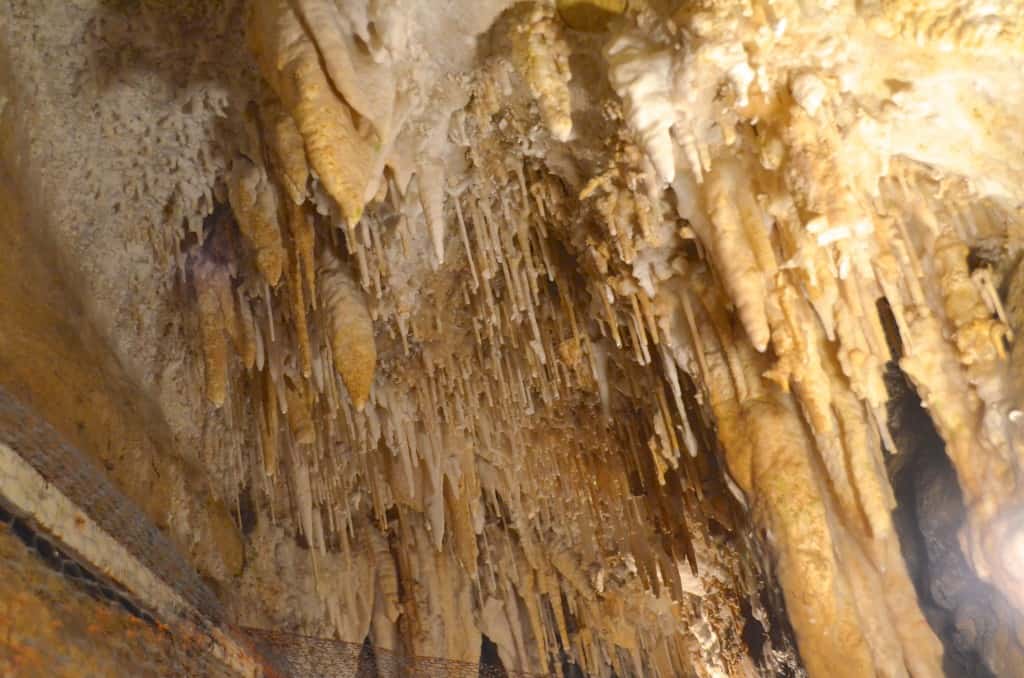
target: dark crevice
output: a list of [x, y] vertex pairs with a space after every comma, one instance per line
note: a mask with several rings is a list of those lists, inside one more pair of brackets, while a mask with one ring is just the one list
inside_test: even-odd
[[258, 515], [253, 497], [252, 486], [247, 484], [239, 494], [235, 518], [244, 535], [249, 536], [256, 527], [258, 522]]
[[888, 424], [898, 449], [887, 465], [897, 504], [892, 516], [903, 556], [915, 587], [921, 609], [942, 645], [945, 675], [967, 678], [990, 678], [994, 675], [982, 659], [991, 656], [997, 630], [996, 611], [1007, 610], [1005, 601], [988, 585], [977, 578], [960, 549], [958, 535], [965, 521], [966, 513], [956, 473], [946, 453], [944, 442], [909, 379], [898, 366], [904, 350], [896, 322], [888, 303], [881, 299], [877, 307], [893, 358], [887, 366], [885, 379], [889, 397]]
[[488, 637], [482, 633], [481, 643], [480, 662], [480, 675], [490, 678], [507, 678], [507, 672], [499, 656], [497, 645]]
[[967, 678], [994, 678], [983, 660], [989, 643], [994, 642], [997, 623], [992, 609], [1005, 604], [991, 587], [978, 579], [960, 549], [958, 535], [966, 516], [963, 500], [955, 471], [945, 452], [944, 444], [911, 384], [895, 365], [890, 364], [886, 377], [891, 397], [889, 409], [890, 426], [899, 449], [895, 464], [890, 464], [893, 488], [898, 504], [893, 513], [893, 520], [908, 571], [913, 581], [923, 613], [943, 645], [945, 675]]
[[742, 632], [743, 641], [750, 657], [763, 676], [772, 675], [781, 678], [794, 678], [805, 675], [800, 666], [795, 663], [779, 664], [777, 655], [781, 650], [784, 657], [795, 657], [797, 653], [784, 651], [796, 647], [794, 631], [790, 623], [781, 591], [776, 587], [764, 585], [757, 592], [757, 597], [761, 610], [768, 616], [763, 622], [754, 616], [754, 610], [749, 600], [742, 600], [741, 609], [745, 622]]

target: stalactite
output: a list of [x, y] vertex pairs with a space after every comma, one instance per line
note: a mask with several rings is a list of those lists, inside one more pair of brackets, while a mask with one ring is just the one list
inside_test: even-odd
[[674, 148], [670, 132], [674, 119], [670, 74], [672, 66], [670, 53], [641, 35], [622, 35], [607, 48], [610, 68], [609, 76], [618, 94], [626, 100], [628, 121], [638, 135], [641, 144], [663, 181], [671, 183], [675, 177], [676, 163]]
[[295, 205], [300, 205], [305, 201], [309, 176], [309, 168], [303, 143], [303, 139], [293, 119], [281, 108], [281, 104], [272, 93], [266, 92], [259, 105], [259, 112], [261, 128], [272, 163], [287, 195]]
[[230, 201], [241, 231], [255, 251], [256, 264], [267, 283], [276, 285], [283, 269], [284, 251], [281, 240], [281, 233], [278, 223], [278, 202], [276, 191], [263, 168], [243, 156], [238, 156], [234, 161], [228, 183]]
[[[260, 66], [261, 73], [295, 122], [304, 142], [309, 163], [328, 192], [339, 204], [350, 226], [359, 221], [365, 202], [365, 192], [369, 181], [368, 172], [373, 162], [370, 143], [359, 134], [349, 105], [337, 96], [321, 67], [317, 50], [287, 0], [253, 3], [246, 32], [250, 47]], [[326, 7], [326, 3], [307, 3], [317, 7]]]
[[206, 398], [216, 407], [223, 406], [227, 396], [229, 358], [227, 349], [226, 326], [226, 317], [221, 303], [223, 298], [222, 289], [226, 287], [230, 298], [230, 282], [226, 271], [207, 261], [199, 261], [193, 269], [198, 299], [199, 326], [201, 335], [205, 368]]
[[766, 297], [764, 274], [759, 268], [743, 229], [739, 213], [735, 206], [737, 188], [735, 184], [734, 169], [724, 161], [716, 164], [716, 168], [707, 179], [706, 197], [710, 219], [715, 231], [711, 248], [716, 266], [721, 272], [723, 283], [736, 306], [738, 314], [755, 348], [764, 352], [769, 340], [770, 332], [764, 306]]
[[369, 397], [375, 373], [377, 358], [373, 325], [363, 294], [341, 263], [325, 248], [321, 253], [317, 279], [321, 303], [329, 320], [329, 343], [335, 369], [341, 377], [351, 399], [357, 410], [363, 409]]
[[537, 101], [546, 125], [555, 139], [559, 141], [568, 141], [572, 133], [572, 122], [569, 85], [572, 76], [568, 63], [569, 50], [561, 34], [562, 28], [552, 9], [540, 4], [534, 4], [524, 22], [517, 25], [513, 41], [515, 46], [514, 56], [517, 64]]

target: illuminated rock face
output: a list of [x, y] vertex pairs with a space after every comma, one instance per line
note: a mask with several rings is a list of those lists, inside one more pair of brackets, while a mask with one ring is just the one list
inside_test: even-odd
[[[619, 2], [465, 2], [442, 13], [433, 2], [197, 1], [172, 10], [157, 2], [8, 2], [1, 42], [10, 91], [0, 91], [4, 161], [38, 199], [39, 225], [92, 324], [169, 432], [168, 455], [203, 466], [217, 498], [230, 507], [243, 494], [258, 527], [246, 534], [242, 575], [220, 574], [225, 597], [243, 623], [283, 626], [425, 655], [475, 661], [485, 634], [507, 667], [544, 673], [568, 657], [591, 675], [774, 675], [802, 664], [812, 676], [942, 676], [944, 631], [918, 598], [891, 515], [897, 503], [887, 470], [912, 463], [915, 434], [892, 424], [887, 370], [902, 370], [930, 416], [961, 487], [963, 518], [943, 520], [935, 486], [919, 486], [911, 526], [932, 543], [961, 543], [962, 572], [986, 592], [998, 622], [956, 637], [1001, 676], [1019, 670], [1024, 548], [1024, 374], [1016, 338], [1024, 324], [1024, 276], [1017, 265], [1024, 190], [1024, 12], [1018, 3], [962, 0]], [[184, 490], [150, 508], [185, 539], [199, 510]], [[799, 650], [780, 632], [778, 584]], [[751, 657], [750, 637], [763, 632], [773, 639]], [[936, 602], [945, 610], [965, 610], [960, 594]]]

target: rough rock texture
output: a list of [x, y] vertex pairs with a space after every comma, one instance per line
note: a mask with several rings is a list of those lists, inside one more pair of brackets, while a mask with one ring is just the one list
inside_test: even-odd
[[219, 579], [241, 571], [242, 543], [228, 511], [191, 455], [174, 445], [174, 437], [151, 391], [131, 378], [118, 355], [105, 342], [89, 311], [89, 303], [59, 264], [62, 259], [51, 239], [53, 232], [47, 205], [39, 196], [45, 195], [27, 162], [26, 139], [15, 128], [14, 111], [19, 110], [26, 92], [6, 90], [7, 104], [0, 123], [0, 239], [5, 255], [0, 271], [0, 373], [4, 386], [39, 412], [71, 443], [96, 457], [131, 499], [137, 502], [157, 525], [168, 530], [182, 549], [191, 554], [200, 572]]
[[[48, 388], [41, 372], [95, 356], [69, 391], [109, 392], [126, 435], [117, 454], [82, 433], [80, 445], [110, 462], [116, 479], [147, 462], [153, 473], [138, 500], [183, 539], [241, 620], [427, 655], [473, 661], [486, 635], [506, 667], [546, 673], [570, 659], [590, 675], [731, 676], [799, 671], [790, 638], [771, 629], [778, 599], [760, 594], [779, 584], [803, 665], [812, 676], [936, 676], [943, 672], [943, 644], [967, 647], [998, 673], [1020, 664], [1019, 612], [1024, 610], [1020, 350], [1024, 285], [1020, 265], [1024, 16], [1018, 3], [965, 0], [616, 2], [233, 0], [185, 3], [11, 1], [1, 11], [3, 159], [33, 201], [4, 208], [19, 273], [0, 273], [52, 300], [44, 307], [4, 291], [6, 374], [32, 397]], [[913, 522], [923, 536], [923, 555], [901, 543], [885, 455], [909, 448], [887, 416], [886, 365], [901, 368], [931, 416], [961, 490], [957, 505], [947, 478], [915, 488]], [[985, 629], [943, 575], [952, 556], [1000, 611]], [[234, 527], [204, 504], [236, 506]], [[951, 628], [927, 607], [933, 602], [957, 616]], [[41, 363], [34, 343], [66, 352]], [[53, 409], [58, 421], [85, 409], [74, 404]], [[64, 283], [35, 290], [56, 269]]]

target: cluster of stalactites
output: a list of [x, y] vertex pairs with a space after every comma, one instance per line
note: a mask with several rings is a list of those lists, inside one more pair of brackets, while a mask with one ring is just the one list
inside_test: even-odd
[[[295, 522], [321, 559], [335, 541], [351, 553], [363, 519], [387, 527], [389, 511], [398, 508], [402, 551], [417, 554], [384, 580], [429, 578], [438, 590], [415, 600], [417, 654], [460, 653], [448, 640], [461, 613], [498, 644], [507, 665], [534, 670], [550, 665], [564, 647], [590, 672], [681, 674], [697, 655], [705, 669], [737, 670], [739, 660], [718, 644], [738, 621], [739, 569], [710, 547], [707, 521], [732, 522], [709, 487], [719, 481], [699, 449], [703, 417], [713, 416], [736, 496], [768, 532], [804, 661], [813, 675], [940, 675], [940, 647], [921, 615], [889, 517], [894, 504], [882, 450], [896, 451], [886, 425], [884, 366], [896, 358], [930, 410], [959, 474], [969, 513], [966, 547], [976, 569], [1020, 605], [1018, 576], [1020, 369], [1006, 343], [1019, 328], [1019, 312], [1003, 310], [995, 272], [967, 263], [972, 242], [999, 238], [1014, 217], [973, 195], [968, 182], [890, 154], [894, 100], [866, 109], [850, 94], [860, 80], [843, 49], [810, 40], [818, 29], [845, 35], [867, 52], [880, 34], [912, 36], [925, 49], [984, 51], [1019, 45], [1020, 13], [952, 12], [950, 2], [865, 2], [862, 17], [839, 1], [824, 25], [791, 2], [722, 2], [684, 8], [670, 20], [644, 11], [617, 26], [602, 54], [625, 132], [606, 146], [606, 168], [572, 195], [538, 158], [520, 158], [491, 126], [508, 92], [485, 71], [475, 80], [473, 102], [443, 134], [464, 147], [469, 169], [455, 189], [437, 156], [417, 160], [416, 186], [389, 154], [400, 127], [394, 74], [345, 12], [329, 0], [253, 2], [246, 34], [266, 87], [250, 115], [249, 136], [225, 181], [248, 260], [226, 268], [214, 254], [199, 253], [193, 265], [209, 399], [239, 422], [245, 413], [234, 384], [247, 384], [258, 431], [260, 482], [273, 502], [295, 506]], [[573, 140], [567, 31], [553, 10], [538, 3], [516, 14], [510, 61], [527, 85], [552, 143]], [[539, 420], [554, 428], [572, 408], [593, 410], [619, 448], [579, 445], [582, 433], [539, 437]], [[382, 610], [353, 621], [327, 592], [338, 631], [398, 623], [394, 584], [386, 583]], [[386, 376], [375, 366], [383, 331], [402, 343]], [[581, 285], [560, 260], [567, 251], [584, 274]], [[877, 308], [883, 299], [897, 329], [888, 333]], [[232, 379], [231, 346], [246, 377]], [[685, 631], [664, 635], [666, 619]]]
[[[941, 675], [940, 646], [922, 616], [888, 516], [894, 504], [885, 469], [882, 446], [896, 452], [886, 427], [884, 365], [896, 357], [931, 413], [959, 475], [969, 514], [966, 550], [978, 573], [1020, 606], [1016, 525], [1024, 495], [1014, 386], [1005, 350], [1011, 331], [990, 269], [972, 271], [967, 261], [971, 243], [998, 233], [1017, 217], [986, 204], [963, 179], [936, 169], [937, 181], [911, 157], [887, 156], [885, 116], [897, 103], [860, 111], [848, 92], [858, 84], [833, 52], [834, 73], [815, 63], [813, 49], [803, 53], [803, 13], [738, 1], [682, 13], [659, 33], [645, 26], [615, 37], [607, 51], [611, 82], [625, 103], [625, 120], [646, 157], [639, 166], [647, 186], [670, 183], [684, 226], [674, 249], [646, 229], [622, 228], [623, 218], [600, 206], [616, 251], [631, 253], [611, 266], [621, 275], [632, 274], [652, 296], [671, 352], [705, 389], [730, 471], [756, 517], [770, 532], [790, 615], [808, 668], [814, 675]], [[1011, 41], [1021, 21], [1018, 7], [974, 21], [943, 3], [882, 3], [887, 17], [929, 26], [929, 48], [977, 50]], [[838, 10], [833, 24], [856, 36], [864, 26]], [[877, 308], [881, 299], [893, 315], [897, 332], [887, 335]], [[698, 258], [679, 258], [683, 241], [693, 237], [700, 245]], [[617, 178], [609, 190], [636, 193], [626, 177]], [[742, 44], [737, 34], [754, 35], [754, 49]], [[644, 224], [644, 211], [635, 208], [635, 224]], [[675, 34], [685, 35], [682, 50], [672, 41]]]
[[[770, 535], [789, 609], [810, 672], [826, 676], [841, 656], [844, 675], [939, 675], [940, 647], [921, 614], [888, 516], [894, 505], [882, 450], [896, 451], [886, 426], [884, 366], [897, 357], [933, 416], [960, 477], [969, 511], [968, 554], [978, 571], [1016, 601], [1020, 462], [1017, 364], [1005, 350], [1018, 316], [1003, 310], [994, 271], [969, 267], [970, 243], [998, 235], [1005, 215], [938, 170], [936, 180], [913, 157], [889, 158], [891, 102], [868, 111], [851, 102], [852, 77], [840, 51], [800, 51], [811, 19], [789, 3], [720, 2], [666, 20], [643, 14], [608, 39], [603, 55], [628, 134], [609, 145], [607, 167], [573, 196], [537, 160], [508, 162], [509, 147], [490, 131], [504, 91], [484, 74], [451, 136], [465, 146], [471, 170], [452, 191], [436, 156], [417, 162], [415, 191], [386, 155], [398, 133], [394, 79], [383, 59], [368, 57], [343, 11], [327, 0], [253, 3], [247, 35], [266, 87], [250, 119], [250, 136], [227, 177], [227, 194], [252, 264], [230, 270], [201, 254], [193, 267], [206, 359], [207, 396], [218, 407], [229, 401], [231, 345], [252, 386], [265, 486], [284, 475], [300, 531], [326, 556], [326, 542], [356, 535], [355, 515], [386, 523], [389, 508], [405, 506], [408, 549], [425, 554], [402, 575], [415, 578], [432, 558], [435, 573], [458, 562], [478, 628], [497, 638], [512, 665], [536, 669], [567, 646], [594, 673], [653, 665], [669, 676], [696, 650], [694, 634], [680, 634], [674, 650], [606, 624], [613, 599], [621, 616], [667, 592], [676, 621], [694, 620], [685, 569], [696, 567], [709, 513], [717, 515], [698, 456], [697, 401], [713, 415], [736, 494]], [[870, 30], [912, 36], [928, 49], [979, 51], [1019, 43], [1020, 15], [951, 12], [949, 3], [884, 3], [863, 7], [865, 23], [840, 2], [829, 25], [873, 45]], [[539, 3], [516, 15], [511, 56], [554, 143], [573, 138], [568, 43], [556, 12]], [[556, 458], [557, 475], [540, 463], [565, 442], [528, 436], [561, 403], [598, 406], [624, 447], [598, 488], [549, 486], [548, 478], [604, 476], [572, 455]], [[416, 259], [449, 264], [444, 315], [419, 310], [405, 277]], [[686, 509], [676, 547], [651, 549], [656, 537], [626, 540], [616, 526], [633, 525], [640, 534], [672, 502]], [[374, 319], [401, 340], [403, 361], [385, 381], [378, 373]], [[613, 597], [608, 589], [609, 552], [631, 558], [615, 586], [646, 593]], [[550, 248], [554, 239], [579, 262], [585, 281], [576, 286]], [[590, 636], [566, 633], [563, 597]], [[629, 503], [631, 477], [647, 478], [643, 501]], [[883, 298], [897, 330], [887, 333], [877, 305]], [[625, 401], [644, 413], [639, 424], [620, 416]], [[598, 230], [580, 228], [579, 213], [597, 216]], [[331, 452], [339, 444], [356, 453], [346, 460]], [[691, 395], [682, 369], [699, 388]]]
[[[330, 243], [322, 244], [317, 255], [314, 209], [309, 191], [310, 176], [327, 177], [327, 189], [350, 221], [361, 213], [366, 179], [347, 175], [367, 165], [357, 161], [368, 141], [354, 131], [352, 109], [336, 95], [319, 65], [317, 51], [286, 2], [254, 3], [248, 34], [267, 86], [248, 116], [248, 135], [226, 178], [228, 200], [257, 273], [232, 286], [223, 270], [201, 256], [194, 277], [199, 298], [206, 362], [207, 396], [217, 407], [224, 403], [228, 378], [224, 333], [234, 340], [244, 369], [267, 375], [264, 424], [267, 469], [274, 469], [276, 414], [288, 412], [300, 429], [296, 438], [307, 443], [311, 434], [305, 424], [312, 401], [311, 378], [321, 394], [330, 380], [325, 374], [332, 364], [343, 381], [348, 397], [357, 409], [365, 402], [375, 367], [374, 337], [368, 307], [360, 289], [352, 289], [351, 273], [334, 264]], [[280, 302], [287, 311], [274, 312]]]
[[[464, 144], [470, 167], [458, 191], [450, 190], [436, 158], [417, 163], [416, 184], [390, 163], [388, 148], [398, 134], [393, 79], [380, 58], [369, 59], [345, 12], [327, 0], [252, 2], [246, 36], [263, 78], [263, 91], [247, 113], [247, 135], [225, 181], [241, 247], [229, 256], [220, 224], [191, 260], [206, 361], [207, 397], [235, 425], [255, 421], [255, 445], [242, 447], [240, 461], [275, 513], [285, 510], [310, 547], [313, 572], [334, 628], [343, 638], [359, 642], [369, 629], [382, 648], [395, 645], [399, 627], [414, 653], [476, 661], [467, 623], [496, 641], [508, 667], [547, 672], [566, 651], [591, 675], [720, 675], [743, 666], [741, 599], [758, 586], [756, 570], [740, 565], [740, 543], [712, 535], [708, 523], [738, 530], [737, 517], [715, 462], [699, 454], [692, 396], [664, 340], [651, 297], [633, 286], [594, 281], [581, 288], [550, 246], [576, 219], [577, 200], [538, 160], [517, 157], [491, 127], [505, 91], [486, 72], [474, 84], [474, 101], [445, 133]], [[571, 138], [568, 51], [559, 17], [537, 4], [513, 27], [511, 64], [527, 84], [550, 140]], [[329, 572], [339, 549], [353, 580], [373, 582], [357, 597]], [[600, 424], [586, 435], [564, 424], [582, 411]], [[641, 202], [621, 199], [615, 209], [626, 216]], [[387, 553], [385, 533], [395, 538], [401, 558]], [[409, 593], [398, 605], [396, 577]]]

